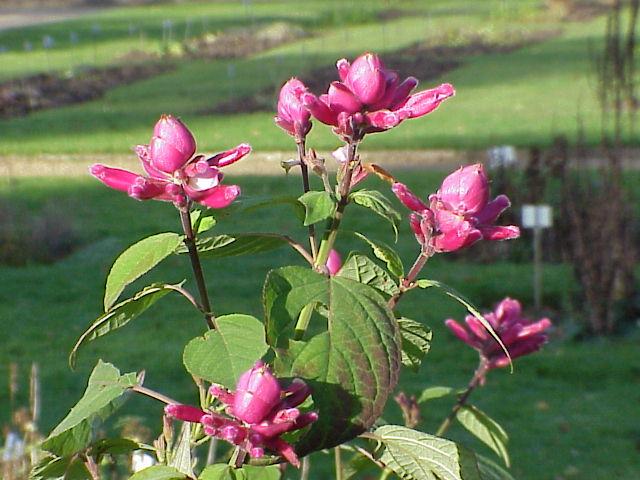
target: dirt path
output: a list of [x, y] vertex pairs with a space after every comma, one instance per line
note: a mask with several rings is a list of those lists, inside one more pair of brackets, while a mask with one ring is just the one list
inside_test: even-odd
[[[133, 153], [129, 155], [118, 154], [48, 155], [40, 155], [32, 157], [12, 156], [0, 156], [0, 177], [21, 177], [44, 176], [48, 177], [65, 176], [76, 177], [86, 175], [90, 164], [101, 163], [141, 172], [138, 160]], [[449, 170], [462, 164], [484, 160], [484, 152], [462, 152], [450, 150], [434, 150], [430, 151], [387, 151], [365, 152], [361, 154], [363, 161], [378, 164], [389, 169], [434, 169]], [[224, 169], [226, 175], [283, 175], [283, 170], [279, 163], [292, 157], [293, 152], [255, 152], [243, 160]], [[327, 160], [327, 165], [330, 169], [336, 166], [328, 152], [320, 152]]]
[[[88, 165], [95, 163], [102, 163], [112, 166], [142, 172], [136, 156], [132, 154], [91, 154], [22, 156], [0, 155], [0, 178], [21, 177], [79, 177], [88, 175]], [[362, 161], [377, 164], [393, 172], [401, 170], [435, 170], [450, 171], [461, 165], [487, 161], [486, 150], [461, 151], [451, 150], [428, 150], [416, 151], [388, 150], [390, 151], [361, 152]], [[283, 170], [280, 165], [281, 161], [292, 158], [294, 152], [253, 152], [249, 157], [224, 169], [225, 174], [231, 177], [235, 175], [283, 175]], [[623, 164], [625, 169], [640, 170], [640, 149], [627, 149], [623, 155]], [[584, 162], [584, 166], [594, 167], [600, 165], [603, 159], [593, 152], [589, 159]], [[329, 152], [318, 152], [327, 160], [328, 169], [335, 169], [336, 164]], [[521, 165], [525, 167], [529, 152], [520, 149], [517, 156], [521, 161]], [[297, 174], [297, 169], [292, 169], [291, 174]]]
[[80, 7], [72, 8], [68, 7], [60, 8], [44, 8], [40, 7], [22, 8], [14, 8], [2, 7], [0, 10], [0, 31], [10, 29], [42, 24], [58, 22], [91, 14], [104, 10], [103, 8]]

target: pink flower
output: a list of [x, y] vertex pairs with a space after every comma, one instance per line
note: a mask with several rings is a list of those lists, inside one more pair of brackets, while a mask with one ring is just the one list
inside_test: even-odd
[[340, 255], [335, 249], [331, 249], [326, 263], [326, 266], [329, 273], [332, 276], [336, 275], [340, 270], [342, 266], [342, 260]]
[[252, 368], [243, 374], [238, 381], [235, 392], [231, 392], [218, 385], [211, 385], [210, 394], [226, 406], [226, 415], [204, 410], [194, 407], [176, 404], [166, 405], [165, 414], [177, 419], [202, 424], [207, 435], [216, 437], [243, 448], [253, 457], [262, 457], [266, 448], [280, 455], [295, 466], [299, 466], [300, 462], [292, 446], [279, 437], [285, 433], [303, 428], [317, 420], [318, 416], [316, 412], [301, 413], [297, 407], [310, 395], [310, 389], [301, 379], [294, 379], [288, 387], [283, 389], [266, 364], [259, 360]]
[[471, 245], [481, 239], [490, 240], [504, 240], [518, 238], [520, 234], [518, 226], [498, 226], [492, 225], [504, 210], [510, 206], [510, 200], [504, 195], [500, 195], [491, 201], [489, 183], [482, 164], [463, 167], [446, 177], [437, 193], [429, 196], [429, 207], [403, 184], [396, 181], [392, 186], [392, 190], [399, 200], [413, 212], [410, 216], [410, 225], [419, 243], [435, 252], [451, 252]]
[[300, 140], [306, 137], [312, 126], [310, 119], [310, 113], [302, 103], [301, 96], [307, 92], [307, 88], [301, 81], [294, 77], [284, 84], [280, 92], [277, 109], [279, 114], [273, 118], [275, 123], [291, 135]]
[[203, 155], [195, 155], [196, 143], [190, 131], [181, 121], [171, 116], [163, 115], [154, 127], [154, 133], [149, 145], [137, 145], [136, 151], [146, 175], [141, 175], [125, 170], [110, 167], [100, 164], [95, 164], [90, 167], [90, 173], [103, 183], [111, 188], [125, 192], [131, 197], [140, 200], [152, 199], [172, 202], [178, 206], [183, 206], [190, 200], [200, 203], [210, 208], [225, 208], [241, 193], [238, 185], [221, 185], [223, 175], [220, 168], [240, 160], [252, 150], [248, 144], [242, 144], [232, 149], [207, 158]]
[[[537, 351], [547, 340], [547, 336], [544, 332], [553, 324], [547, 317], [534, 322], [522, 316], [522, 309], [519, 301], [509, 298], [504, 298], [497, 306], [494, 312], [484, 314], [484, 318], [489, 322], [506, 347], [512, 359]], [[509, 360], [495, 339], [489, 334], [476, 317], [469, 315], [465, 318], [466, 327], [451, 319], [445, 321], [446, 326], [461, 340], [477, 350], [486, 362], [489, 369], [504, 367], [509, 364]]]
[[401, 82], [397, 72], [387, 69], [376, 54], [366, 53], [358, 57], [351, 65], [345, 58], [336, 62], [340, 81], [332, 82], [327, 93], [317, 97], [311, 93], [306, 92], [301, 95], [301, 100], [315, 118], [324, 123], [334, 127], [334, 132], [345, 139], [361, 139], [364, 134], [384, 131], [394, 127], [406, 119], [423, 116], [437, 108], [441, 102], [456, 93], [450, 84], [443, 84], [433, 89], [423, 91], [410, 95], [411, 91], [417, 86], [418, 80], [410, 76]]

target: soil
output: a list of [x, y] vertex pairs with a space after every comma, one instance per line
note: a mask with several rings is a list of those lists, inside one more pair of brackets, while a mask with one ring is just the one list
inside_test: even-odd
[[[456, 46], [416, 44], [407, 48], [387, 54], [382, 56], [386, 66], [401, 73], [410, 74], [424, 82], [436, 79], [460, 66], [466, 57], [494, 53], [507, 53], [531, 44], [537, 43], [557, 36], [561, 31], [554, 29], [539, 31], [524, 35], [509, 43], [490, 43], [480, 38], [470, 38], [464, 45]], [[223, 114], [250, 113], [260, 111], [274, 111], [277, 91], [270, 87], [253, 95], [231, 99], [199, 112], [204, 115], [213, 114]], [[314, 70], [299, 77], [311, 91], [317, 94], [323, 93], [331, 82], [337, 80], [337, 74], [335, 68], [332, 64], [330, 67]]]
[[86, 69], [75, 73], [71, 76], [62, 76], [50, 73], [45, 73], [8, 81], [0, 83], [0, 118], [12, 118], [26, 115], [33, 111], [52, 108], [94, 100], [103, 96], [107, 90], [161, 74], [175, 68], [174, 59], [184, 56], [193, 58], [216, 59], [242, 58], [306, 36], [306, 32], [282, 22], [276, 22], [271, 24], [229, 31], [217, 35], [209, 34], [185, 44], [179, 56], [171, 55], [163, 58], [136, 51], [129, 52], [119, 59], [118, 64], [110, 67]]
[[69, 77], [64, 77], [46, 73], [0, 83], [0, 118], [12, 118], [26, 115], [33, 111], [84, 102], [99, 98], [109, 89], [154, 76], [172, 69], [172, 64], [162, 63], [127, 65], [96, 69], [89, 69]]

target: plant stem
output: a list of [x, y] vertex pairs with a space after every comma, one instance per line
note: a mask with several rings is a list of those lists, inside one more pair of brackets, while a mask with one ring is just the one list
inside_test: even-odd
[[86, 455], [84, 458], [84, 463], [87, 470], [91, 476], [91, 480], [100, 480], [101, 477], [99, 468], [92, 456]]
[[[325, 232], [319, 248], [318, 254], [315, 258], [315, 268], [318, 269], [326, 264], [331, 249], [335, 242], [340, 224], [342, 220], [345, 208], [348, 203], [348, 195], [350, 190], [352, 174], [354, 166], [352, 164], [356, 157], [358, 142], [353, 140], [349, 145], [345, 173], [339, 187], [339, 192], [340, 196], [336, 210], [329, 227]], [[307, 305], [302, 309], [295, 327], [294, 340], [300, 340], [304, 335], [307, 329], [314, 309], [314, 305]]]
[[356, 157], [358, 145], [358, 141], [352, 141], [348, 146], [348, 152], [344, 176], [339, 187], [339, 198], [336, 210], [329, 227], [325, 232], [323, 239], [320, 245], [318, 255], [316, 259], [316, 268], [324, 265], [327, 261], [330, 250], [333, 248], [344, 213], [344, 211], [348, 203], [348, 196], [350, 191], [352, 175], [354, 166], [353, 163]]
[[132, 386], [131, 390], [162, 402], [166, 404], [178, 404], [181, 403], [171, 398], [153, 390], [147, 388], [140, 385], [137, 385], [133, 387]]
[[341, 453], [340, 447], [339, 446], [334, 448], [335, 464], [335, 472], [336, 470], [335, 480], [343, 480], [342, 458]]
[[465, 405], [470, 395], [473, 391], [481, 382], [488, 370], [488, 365], [485, 359], [481, 358], [478, 366], [466, 389], [459, 397], [448, 416], [444, 420], [436, 432], [436, 436], [442, 436], [449, 428], [458, 411]]
[[185, 243], [188, 249], [190, 259], [194, 275], [198, 288], [202, 307], [205, 312], [204, 317], [207, 324], [210, 329], [216, 329], [215, 317], [212, 312], [202, 268], [196, 245], [196, 236], [193, 230], [189, 210], [191, 210], [188, 207], [179, 209], [182, 226], [185, 234]]
[[393, 473], [393, 471], [391, 469], [387, 468], [385, 468], [382, 472], [379, 478], [379, 480], [387, 480]]
[[405, 292], [412, 284], [430, 257], [428, 253], [421, 249], [421, 252], [415, 261], [407, 276], [403, 280], [397, 293], [389, 300], [388, 305], [391, 310], [393, 310]]
[[[303, 139], [296, 142], [297, 147], [298, 159], [300, 163], [303, 187], [304, 194], [310, 191], [308, 168], [305, 160], [306, 154], [305, 140]], [[308, 226], [309, 242], [313, 258], [315, 259], [317, 255], [317, 248], [315, 234], [315, 227], [313, 224]]]
[[310, 461], [308, 456], [304, 456], [302, 460], [301, 471], [300, 476], [300, 480], [308, 480], [309, 478], [310, 466]]

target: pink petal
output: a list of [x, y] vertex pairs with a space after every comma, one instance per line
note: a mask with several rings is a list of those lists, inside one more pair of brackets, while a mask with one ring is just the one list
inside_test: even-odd
[[244, 143], [239, 145], [234, 148], [217, 154], [207, 159], [208, 165], [215, 166], [221, 168], [236, 162], [244, 157], [252, 151], [252, 147], [248, 144]]
[[265, 444], [268, 448], [276, 452], [282, 456], [290, 463], [294, 466], [298, 468], [300, 467], [300, 463], [298, 458], [292, 446], [283, 440], [279, 438], [275, 438], [268, 440]]
[[336, 65], [338, 72], [340, 80], [343, 82], [345, 81], [348, 75], [350, 68], [350, 63], [344, 58], [337, 61]]
[[397, 182], [393, 184], [391, 188], [393, 192], [400, 201], [404, 205], [409, 209], [413, 211], [421, 211], [427, 209], [427, 205], [414, 194], [410, 190], [407, 186], [401, 183]]
[[490, 224], [496, 221], [496, 220], [503, 211], [510, 207], [511, 203], [506, 195], [500, 195], [486, 205], [482, 210], [478, 212], [475, 216], [479, 224]]
[[228, 406], [232, 406], [234, 404], [235, 398], [234, 394], [227, 389], [220, 385], [214, 384], [209, 387], [209, 393], [223, 403]]
[[123, 169], [113, 168], [100, 164], [95, 164], [90, 167], [90, 174], [106, 185], [111, 188], [119, 191], [128, 192], [129, 187], [135, 183], [140, 176], [137, 174]]
[[403, 111], [394, 112], [389, 110], [380, 110], [373, 112], [369, 112], [365, 114], [365, 118], [368, 124], [377, 129], [383, 130], [387, 130], [396, 126], [408, 117], [407, 113]]
[[334, 111], [342, 112], [346, 112], [350, 114], [356, 113], [362, 109], [362, 104], [346, 85], [339, 82], [332, 82], [328, 91], [328, 96], [329, 108]]
[[323, 123], [328, 125], [337, 126], [337, 113], [331, 110], [327, 104], [311, 93], [306, 93], [302, 95], [301, 99], [304, 105], [316, 119]]
[[395, 109], [399, 105], [405, 102], [407, 98], [410, 93], [418, 84], [418, 80], [414, 77], [408, 77], [401, 83], [395, 89], [392, 96], [388, 100], [387, 108], [391, 109]]
[[450, 84], [443, 84], [436, 88], [419, 92], [410, 96], [404, 103], [400, 104], [398, 109], [405, 111], [409, 114], [409, 118], [416, 118], [428, 114], [434, 110], [445, 100], [455, 94], [455, 91]]
[[482, 233], [482, 237], [486, 240], [506, 240], [515, 239], [520, 236], [520, 231], [519, 227], [515, 226], [479, 226], [479, 228]]
[[234, 201], [236, 197], [240, 195], [240, 187], [236, 185], [219, 185], [210, 189], [202, 191], [198, 191], [185, 186], [185, 191], [190, 198], [197, 202], [210, 208], [218, 209], [227, 207]]
[[479, 340], [484, 341], [489, 340], [489, 335], [486, 329], [482, 324], [474, 315], [469, 315], [465, 317], [465, 321], [468, 327]]
[[302, 403], [311, 393], [311, 388], [302, 380], [295, 377], [291, 383], [284, 391], [285, 397], [281, 403], [282, 408], [290, 408], [295, 407]]
[[544, 318], [540, 320], [529, 324], [524, 326], [521, 330], [519, 335], [521, 338], [525, 337], [529, 337], [540, 334], [552, 326], [552, 322], [548, 318]]
[[417, 213], [412, 213], [409, 217], [410, 226], [416, 237], [416, 239], [420, 245], [424, 245], [426, 241], [426, 238], [421, 228], [421, 218]]
[[171, 201], [172, 199], [166, 193], [167, 182], [162, 182], [142, 177], [139, 177], [134, 184], [130, 186], [127, 193], [131, 197], [140, 200], [156, 199], [160, 200]]
[[475, 343], [466, 329], [456, 321], [452, 319], [445, 320], [445, 325], [462, 341], [467, 344], [475, 348]]
[[165, 414], [172, 417], [182, 421], [192, 422], [196, 423], [200, 423], [202, 417], [206, 415], [206, 412], [205, 412], [199, 408], [187, 405], [179, 404], [170, 404], [165, 407]]

